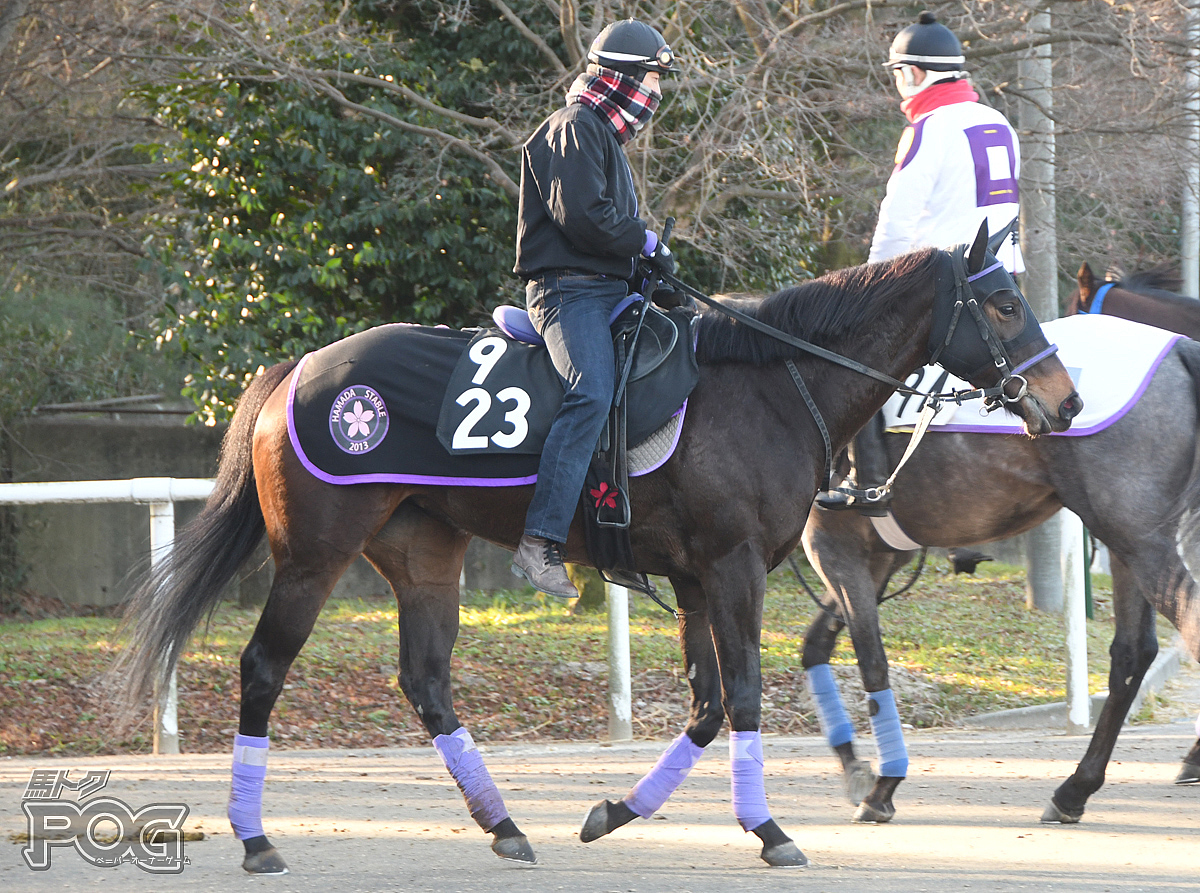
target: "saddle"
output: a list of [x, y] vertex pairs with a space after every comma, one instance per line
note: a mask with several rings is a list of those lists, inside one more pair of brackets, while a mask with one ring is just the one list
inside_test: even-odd
[[[590, 557], [606, 580], [654, 596], [655, 588], [646, 576], [635, 569], [628, 531], [631, 519], [628, 491], [629, 466], [628, 451], [628, 386], [652, 375], [672, 356], [679, 342], [681, 327], [678, 320], [658, 309], [638, 294], [632, 294], [619, 303], [610, 316], [617, 378], [613, 404], [586, 477], [581, 503], [585, 525], [585, 540]], [[544, 344], [524, 309], [502, 305], [493, 311], [493, 320], [500, 329], [514, 339], [533, 344]], [[694, 316], [683, 329], [694, 336]], [[698, 379], [698, 370], [694, 377], [689, 376], [688, 393]]]

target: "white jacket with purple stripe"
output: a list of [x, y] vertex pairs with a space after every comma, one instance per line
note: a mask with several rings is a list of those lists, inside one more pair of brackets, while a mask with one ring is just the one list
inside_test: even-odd
[[[925, 246], [945, 248], [973, 240], [981, 222], [987, 218], [990, 232], [997, 233], [1018, 215], [1020, 151], [1017, 135], [1002, 113], [977, 102], [966, 101], [938, 106], [905, 128], [898, 145], [895, 166], [881, 205], [869, 257], [870, 262], [882, 261]], [[1006, 239], [996, 256], [1011, 273], [1025, 271], [1019, 248], [1012, 239]]]

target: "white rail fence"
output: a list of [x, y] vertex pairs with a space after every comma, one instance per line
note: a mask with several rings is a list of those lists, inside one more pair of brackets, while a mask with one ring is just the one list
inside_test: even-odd
[[[158, 563], [170, 553], [174, 538], [174, 506], [177, 501], [206, 500], [214, 487], [213, 480], [161, 477], [145, 477], [125, 480], [103, 480], [68, 482], [0, 483], [0, 504], [19, 505], [83, 503], [131, 503], [148, 505], [150, 516], [150, 554], [152, 563]], [[179, 754], [178, 706], [176, 676], [173, 671], [165, 692], [159, 692], [156, 703], [154, 727], [154, 753], [159, 754]]]
[[[214, 487], [213, 480], [160, 477], [144, 477], [135, 479], [0, 484], [0, 504], [17, 505], [99, 503], [131, 503], [149, 505], [151, 562], [156, 564], [169, 555], [174, 539], [174, 504], [179, 501], [207, 499]], [[608, 596], [610, 639], [609, 738], [615, 741], [631, 740], [632, 732], [628, 613], [628, 592], [624, 587], [610, 586]], [[154, 754], [179, 754], [178, 702], [176, 674], [172, 673], [166, 690], [158, 694], [154, 725]]]
[[[21, 505], [80, 503], [132, 503], [149, 505], [151, 562], [156, 564], [170, 554], [174, 538], [174, 506], [177, 501], [206, 500], [215, 486], [211, 479], [147, 477], [122, 480], [0, 484], [0, 504]], [[1087, 681], [1086, 634], [1084, 619], [1082, 525], [1077, 516], [1063, 509], [1062, 566], [1064, 586], [1064, 613], [1067, 626], [1068, 730], [1078, 733], [1088, 728], [1090, 704]], [[627, 589], [609, 584], [607, 600], [609, 636], [609, 740], [626, 742], [632, 738], [631, 677]], [[154, 753], [159, 754], [179, 754], [178, 704], [176, 676], [173, 671], [166, 690], [157, 694], [154, 728]]]

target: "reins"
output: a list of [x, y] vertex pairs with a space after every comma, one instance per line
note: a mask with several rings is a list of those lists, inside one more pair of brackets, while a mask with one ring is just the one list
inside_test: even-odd
[[[896, 392], [920, 398], [921, 417], [910, 438], [909, 444], [900, 462], [883, 486], [861, 490], [840, 486], [841, 491], [868, 502], [877, 502], [888, 493], [897, 475], [914, 451], [937, 413], [947, 401], [961, 405], [964, 400], [983, 398], [987, 412], [1021, 399], [1027, 394], [1028, 385], [1021, 373], [1057, 351], [1053, 344], [1028, 360], [1014, 367], [1003, 345], [984, 316], [974, 295], [964, 300], [963, 286], [990, 273], [1000, 265], [999, 261], [972, 276], [966, 273], [959, 255], [951, 254], [955, 275], [955, 302], [946, 335], [933, 355], [933, 363], [951, 342], [964, 306], [968, 308], [1001, 376], [1000, 383], [989, 388], [975, 388], [937, 393], [918, 390], [887, 374], [783, 331], [733, 307], [727, 306], [669, 274], [660, 276], [667, 284], [742, 324], [783, 343], [891, 386]], [[831, 439], [821, 414], [793, 361], [789, 359], [785, 364], [821, 435], [825, 450], [825, 460], [822, 489], [828, 490], [832, 479], [833, 459]], [[1022, 383], [1016, 397], [1009, 397], [1005, 389], [1014, 378]]]

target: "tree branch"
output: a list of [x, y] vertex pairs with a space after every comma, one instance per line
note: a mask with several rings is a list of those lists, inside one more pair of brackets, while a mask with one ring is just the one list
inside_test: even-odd
[[313, 86], [343, 107], [382, 121], [399, 129], [434, 139], [453, 149], [470, 156], [481, 162], [488, 171], [490, 178], [500, 186], [514, 199], [519, 198], [519, 188], [493, 157], [464, 140], [436, 129], [416, 125], [379, 110], [349, 100], [335, 87], [324, 80], [318, 78], [311, 81]]
[[[566, 74], [566, 67], [544, 40], [525, 25], [508, 6], [503, 0], [490, 0], [493, 6], [499, 10], [504, 18], [508, 21], [524, 36], [537, 47], [542, 54], [551, 64], [557, 73]], [[569, 1], [563, 5], [569, 5]]]
[[337, 70], [327, 69], [309, 69], [298, 66], [288, 66], [292, 72], [306, 76], [347, 81], [375, 87], [404, 97], [414, 104], [433, 113], [472, 127], [491, 130], [508, 141], [509, 145], [520, 145], [523, 141], [500, 123], [489, 117], [481, 118], [470, 116], [436, 104], [417, 93], [402, 83], [381, 78]]

